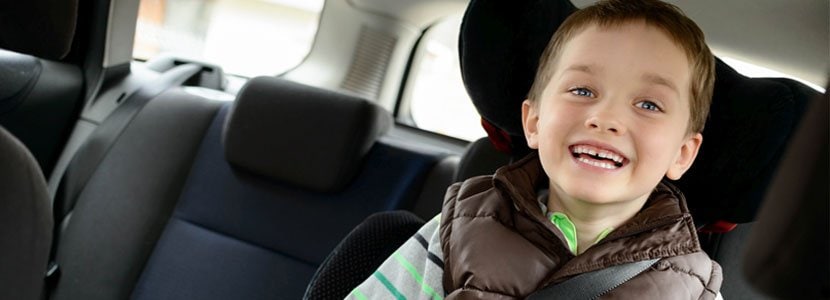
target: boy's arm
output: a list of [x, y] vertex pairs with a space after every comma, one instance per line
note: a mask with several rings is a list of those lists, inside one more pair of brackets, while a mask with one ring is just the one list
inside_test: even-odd
[[381, 265], [373, 274], [351, 292], [345, 299], [443, 299], [445, 293], [442, 285], [443, 267], [443, 254], [441, 249], [439, 232], [440, 218], [440, 213], [422, 227], [387, 259]]

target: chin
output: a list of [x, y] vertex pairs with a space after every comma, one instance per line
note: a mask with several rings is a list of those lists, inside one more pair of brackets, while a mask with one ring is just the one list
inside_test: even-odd
[[594, 186], [586, 186], [582, 187], [576, 187], [568, 189], [563, 189], [566, 195], [575, 200], [593, 204], [607, 204], [620, 202], [624, 201], [619, 197], [621, 193], [615, 193], [606, 188], [602, 188]]

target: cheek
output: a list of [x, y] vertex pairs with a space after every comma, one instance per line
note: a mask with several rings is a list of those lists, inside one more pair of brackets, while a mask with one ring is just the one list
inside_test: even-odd
[[539, 139], [540, 144], [548, 144], [561, 142], [564, 137], [572, 127], [576, 118], [572, 111], [569, 110], [563, 106], [556, 106], [552, 105], [545, 108], [545, 109], [540, 116], [540, 134]]
[[576, 124], [580, 124], [584, 113], [583, 109], [577, 106], [568, 104], [568, 103], [561, 101], [556, 101], [556, 99], [550, 99], [548, 105], [542, 107], [543, 111], [542, 117], [545, 117], [545, 122], [547, 126], [557, 129], [570, 128]]
[[638, 146], [641, 157], [650, 160], [655, 164], [659, 164], [661, 171], [665, 172], [672, 163], [682, 144], [680, 139], [672, 137], [682, 136], [683, 134], [671, 127], [672, 126], [660, 125], [644, 126], [638, 133]]

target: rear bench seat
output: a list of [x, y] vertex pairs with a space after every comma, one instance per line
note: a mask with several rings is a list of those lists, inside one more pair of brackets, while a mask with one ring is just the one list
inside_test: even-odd
[[[300, 299], [315, 270], [335, 246], [355, 225], [374, 212], [415, 207], [425, 177], [447, 154], [376, 141], [393, 123], [389, 113], [367, 101], [269, 77], [251, 79], [233, 104], [211, 101], [173, 88], [145, 105], [113, 144], [75, 200], [64, 199], [64, 220], [56, 257], [61, 273], [50, 297], [54, 299], [192, 299]], [[87, 147], [100, 147], [94, 134]], [[102, 136], [108, 130], [106, 121], [98, 130]]]

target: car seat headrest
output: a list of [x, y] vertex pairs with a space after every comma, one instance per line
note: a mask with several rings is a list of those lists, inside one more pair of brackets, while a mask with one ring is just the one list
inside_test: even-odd
[[379, 136], [386, 132], [393, 122], [390, 114], [382, 108], [366, 100], [271, 77], [258, 77], [250, 80], [240, 92], [225, 123], [223, 138], [226, 159], [234, 166], [275, 180], [317, 191], [328, 192], [340, 190], [348, 184], [360, 169], [363, 159]]
[[[510, 1], [472, 0], [468, 6], [461, 24], [459, 40], [459, 51], [462, 76], [467, 91], [480, 115], [486, 128], [488, 123], [505, 132], [500, 134], [487, 129], [488, 135], [498, 148], [510, 147], [514, 156], [523, 156], [526, 146], [521, 121], [521, 103], [526, 98], [533, 81], [541, 54], [554, 32], [560, 25], [577, 8], [568, 1], [533, 0], [516, 2]], [[509, 143], [509, 145], [497, 145], [500, 143]]]
[[0, 9], [0, 48], [53, 60], [58, 60], [64, 57], [70, 50], [75, 31], [78, 9], [78, 0], [32, 0], [30, 1], [17, 1], [9, 2]]
[[[687, 196], [689, 206], [698, 222], [723, 221], [742, 223], [753, 219], [786, 142], [800, 114], [795, 108], [793, 93], [787, 86], [770, 79], [753, 79], [741, 75], [721, 61], [717, 60], [715, 88], [710, 114], [703, 133], [704, 138], [700, 152], [692, 168], [676, 183]], [[516, 159], [517, 146], [526, 146], [521, 121], [521, 103], [525, 99], [533, 81], [541, 54], [557, 28], [576, 9], [568, 0], [507, 2], [495, 0], [473, 0], [468, 7], [461, 27], [459, 47], [463, 81], [487, 128], [488, 122], [510, 136], [513, 155]], [[487, 132], [491, 141], [505, 140], [491, 129]]]
[[[711, 109], [703, 133], [703, 143], [695, 162], [689, 170], [676, 184], [684, 193], [689, 201], [690, 208], [698, 221], [721, 220], [736, 223], [745, 223], [753, 220], [788, 140], [801, 114], [795, 108], [794, 95], [787, 86], [773, 80], [761, 78], [749, 78], [740, 74], [717, 58], [716, 63], [716, 78]], [[803, 102], [809, 99], [798, 99]]]

